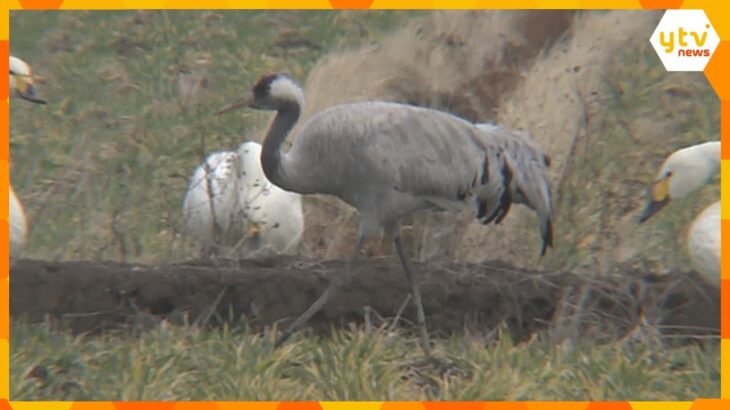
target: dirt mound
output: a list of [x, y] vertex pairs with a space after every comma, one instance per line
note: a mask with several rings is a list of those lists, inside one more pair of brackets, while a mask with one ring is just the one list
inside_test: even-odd
[[[331, 276], [344, 267], [340, 261], [318, 262], [293, 258], [280, 258], [269, 260], [219, 261], [216, 266], [195, 262], [154, 266], [122, 264], [118, 263], [19, 261], [12, 267], [10, 310], [13, 319], [24, 318], [32, 322], [49, 320], [75, 332], [99, 331], [129, 326], [144, 326], [164, 318], [175, 321], [188, 320], [210, 325], [244, 320], [255, 329], [286, 322], [300, 313], [323, 291]], [[461, 332], [485, 334], [504, 325], [515, 340], [522, 341], [543, 330], [557, 339], [580, 336], [599, 341], [619, 339], [647, 324], [667, 335], [719, 335], [719, 293], [704, 284], [693, 274], [676, 274], [660, 277], [647, 276], [638, 272], [620, 277], [589, 281], [571, 273], [543, 273], [515, 268], [498, 263], [444, 265], [416, 263], [416, 267], [422, 274], [422, 286], [427, 320], [432, 333], [442, 337]], [[365, 260], [359, 264], [352, 283], [309, 323], [311, 328], [320, 333], [353, 323], [360, 324], [365, 320], [373, 324], [397, 317], [408, 297], [408, 286], [397, 259], [388, 257]], [[403, 311], [400, 325], [409, 328], [415, 317], [415, 310], [409, 302]]]
[[374, 99], [396, 101], [446, 110], [473, 121], [494, 119], [500, 96], [514, 87], [521, 78], [522, 70], [529, 65], [545, 46], [553, 43], [569, 29], [572, 23], [573, 11], [442, 11], [414, 21], [386, 38], [380, 44], [357, 50], [331, 54], [323, 58], [309, 73], [305, 86], [307, 102], [303, 116], [306, 118], [330, 106], [341, 103]]

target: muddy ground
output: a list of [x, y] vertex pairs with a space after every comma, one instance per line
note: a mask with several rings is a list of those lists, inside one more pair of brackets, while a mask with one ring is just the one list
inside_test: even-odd
[[[225, 321], [244, 321], [256, 330], [276, 323], [281, 326], [303, 311], [324, 289], [330, 277], [344, 267], [341, 261], [318, 262], [289, 257], [269, 260], [224, 260], [213, 263], [196, 261], [185, 263], [151, 266], [103, 262], [52, 262], [29, 260], [18, 260], [11, 268], [10, 305], [11, 317], [36, 322], [48, 320], [74, 332], [93, 332], [152, 324], [163, 319], [178, 321], [185, 319], [210, 326], [219, 325]], [[515, 340], [522, 341], [541, 331], [556, 338], [583, 336], [596, 340], [616, 340], [645, 327], [658, 330], [670, 340], [701, 339], [718, 335], [720, 322], [719, 292], [703, 283], [695, 273], [675, 273], [663, 276], [632, 272], [609, 278], [586, 280], [575, 274], [560, 272], [548, 273], [517, 269], [497, 262], [478, 264], [415, 264], [422, 275], [422, 289], [428, 324], [433, 335], [443, 337], [460, 332], [485, 335], [495, 329], [507, 329]], [[409, 296], [407, 282], [396, 257], [365, 258], [360, 262], [353, 279], [331, 303], [310, 322], [310, 328], [319, 333], [338, 327], [365, 323], [378, 326], [398, 318], [398, 326], [410, 329], [415, 317], [415, 310], [409, 302], [400, 316], [399, 310]]]

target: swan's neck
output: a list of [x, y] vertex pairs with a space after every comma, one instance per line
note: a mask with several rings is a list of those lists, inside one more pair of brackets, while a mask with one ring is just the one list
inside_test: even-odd
[[299, 117], [301, 109], [300, 105], [295, 102], [286, 102], [280, 106], [262, 145], [261, 162], [264, 173], [269, 181], [286, 190], [298, 192], [295, 178], [297, 173], [290, 169], [286, 156], [282, 154], [282, 145]]

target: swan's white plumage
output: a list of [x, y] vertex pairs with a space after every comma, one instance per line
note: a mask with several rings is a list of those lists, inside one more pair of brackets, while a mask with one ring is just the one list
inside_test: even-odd
[[239, 167], [238, 156], [233, 152], [215, 152], [206, 158], [205, 163], [197, 167], [191, 179], [183, 205], [183, 210], [188, 230], [206, 246], [220, 245], [233, 246], [241, 238], [243, 231], [243, 226], [234, 222], [240, 219], [238, 201], [238, 181]]
[[[207, 168], [203, 165], [198, 166], [191, 179], [183, 206], [183, 210], [188, 230], [206, 246], [210, 247], [218, 245], [232, 247], [240, 243], [245, 239], [250, 239], [254, 248], [279, 253], [292, 253], [300, 242], [303, 230], [303, 215], [300, 195], [283, 190], [270, 183], [266, 178], [261, 167], [260, 159], [261, 145], [254, 142], [248, 142], [241, 145], [236, 152], [219, 152], [209, 155], [206, 160]], [[217, 225], [218, 237], [213, 236]], [[212, 196], [208, 193], [211, 186]], [[211, 177], [206, 182], [206, 175]]]
[[21, 86], [15, 76], [31, 76], [31, 70], [29, 65], [22, 60], [14, 56], [10, 56], [9, 63], [9, 69], [12, 74], [10, 74], [9, 82], [10, 90], [15, 91]]
[[11, 257], [18, 254], [25, 242], [27, 229], [27, 224], [25, 215], [22, 206], [17, 198], [13, 189], [9, 186], [9, 205], [10, 253]]
[[720, 259], [721, 251], [721, 230], [720, 226], [721, 222], [721, 205], [719, 200], [703, 210], [690, 226], [687, 237], [688, 248], [694, 270], [702, 276], [705, 281], [718, 287], [720, 286], [721, 268], [721, 263]]
[[295, 250], [302, 237], [304, 221], [300, 194], [286, 191], [271, 183], [265, 176], [261, 165], [260, 158], [262, 148], [260, 144], [255, 142], [248, 142], [241, 145], [237, 152], [241, 160], [242, 170], [241, 202], [247, 221], [254, 223], [258, 226], [261, 245], [279, 253], [290, 253]]

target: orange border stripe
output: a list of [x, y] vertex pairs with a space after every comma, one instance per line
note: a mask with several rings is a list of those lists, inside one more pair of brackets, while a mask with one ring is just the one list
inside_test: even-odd
[[[730, 339], [730, 315], [725, 313], [730, 312], [730, 286], [730, 279], [722, 279], [720, 282], [720, 306], [721, 310], [720, 321], [720, 337], [724, 339]], [[727, 238], [730, 233], [727, 229], [730, 229], [730, 221], [722, 221], [722, 237]], [[726, 269], [727, 267], [723, 258], [723, 268]], [[723, 272], [727, 272], [727, 270], [723, 270]]]
[[42, 10], [59, 9], [64, 0], [19, 0], [21, 5], [25, 9], [33, 9]]
[[640, 3], [643, 9], [676, 9], [681, 7], [683, 0], [639, 0]]
[[113, 402], [117, 410], [172, 410], [175, 405], [175, 402]]
[[[450, 3], [439, 0], [409, 0], [407, 4], [427, 8], [440, 7], [499, 7], [572, 8], [577, 6], [609, 8], [612, 4], [619, 8], [663, 9], [668, 8], [712, 8], [707, 13], [720, 35], [730, 32], [725, 15], [730, 14], [730, 2], [715, 2], [711, 0], [618, 0], [612, 3], [607, 0], [592, 1], [586, 0], [460, 0]], [[2, 134], [0, 153], [0, 178], [4, 191], [0, 228], [3, 232], [0, 242], [3, 261], [0, 265], [0, 350], [0, 372], [7, 374], [9, 370], [7, 347], [9, 336], [8, 235], [7, 210], [9, 138], [9, 111], [7, 82], [0, 85], [0, 127]], [[330, 7], [345, 9], [367, 9], [373, 6], [373, 0], [328, 0], [329, 3], [313, 0], [223, 0], [212, 3], [195, 0], [152, 0], [148, 3], [138, 0], [116, 0], [113, 6], [88, 0], [68, 0], [69, 7], [80, 9], [104, 7], [122, 9], [126, 7], [159, 8], [191, 8], [199, 6], [205, 8], [220, 4], [220, 8], [263, 8], [274, 7], [295, 8]], [[79, 409], [94, 408], [176, 410], [196, 409], [311, 410], [323, 410], [320, 402], [201, 402], [197, 403], [171, 402], [84, 402], [73, 403], [53, 402], [38, 404], [37, 408], [49, 407]], [[433, 410], [445, 409], [454, 410], [500, 409], [539, 410], [559, 409], [582, 410], [632, 410], [631, 402], [623, 401], [613, 402], [462, 402], [450, 403], [428, 402], [399, 402], [383, 403], [380, 409]], [[730, 39], [726, 36], [704, 72], [718, 94], [727, 100], [721, 103], [721, 118], [722, 158], [730, 161], [730, 75]], [[722, 270], [723, 274], [721, 307], [722, 311], [721, 335], [724, 347], [729, 345], [730, 331], [730, 259], [726, 258], [728, 244], [723, 241]], [[64, 7], [64, 0], [2, 0], [0, 7], [2, 23], [7, 25], [9, 9], [56, 9]], [[699, 399], [692, 403], [692, 409], [713, 409], [728, 408], [728, 401]], [[726, 370], [730, 367], [727, 355], [722, 353], [722, 393], [725, 398], [730, 393], [730, 376]], [[12, 409], [12, 405], [3, 397], [9, 393], [8, 378], [0, 376], [0, 410]], [[8, 33], [0, 29], [0, 59], [5, 63], [9, 51]], [[730, 236], [730, 221], [723, 219], [721, 223], [722, 238]], [[393, 0], [384, 0], [377, 3], [378, 7], [400, 4]], [[17, 402], [18, 407], [29, 408], [37, 405], [27, 402]], [[641, 403], [641, 409], [651, 409], [654, 403]], [[660, 401], [652, 408], [663, 409]]]
[[[0, 82], [0, 100], [4, 100], [8, 97], [9, 93], [9, 83]], [[9, 40], [0, 40], [0, 55], [9, 55]], [[8, 59], [4, 58], [0, 61], [0, 69], [3, 73], [9, 71], [9, 63]]]
[[281, 402], [276, 410], [323, 410], [318, 402], [309, 401], [307, 402]]
[[730, 78], [726, 69], [730, 64], [730, 41], [720, 41], [717, 48], [713, 54], [705, 69], [705, 73], [709, 81], [712, 85], [721, 100], [730, 100]]
[[725, 160], [730, 159], [730, 100], [721, 101], [721, 158]]
[[373, 1], [374, 0], [328, 0], [331, 4], [333, 9], [369, 9]]
[[593, 402], [588, 405], [587, 410], [633, 410], [628, 402], [606, 402], [600, 401], [602, 402]]

